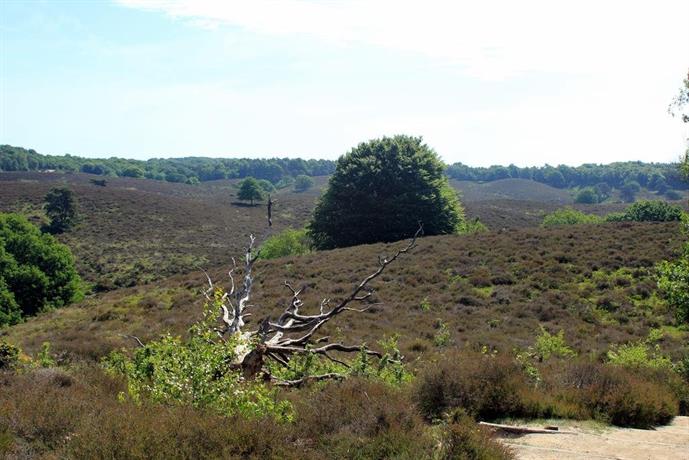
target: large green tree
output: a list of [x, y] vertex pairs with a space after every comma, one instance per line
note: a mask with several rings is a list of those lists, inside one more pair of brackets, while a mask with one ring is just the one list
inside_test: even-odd
[[259, 201], [264, 199], [264, 192], [259, 181], [252, 177], [248, 177], [241, 182], [238, 193], [238, 199], [245, 201], [250, 201], [252, 206], [254, 203], [254, 201]]
[[51, 219], [49, 230], [53, 233], [61, 233], [67, 230], [73, 226], [77, 219], [77, 207], [73, 192], [67, 188], [54, 188], [45, 196], [45, 208], [47, 216]]
[[326, 249], [378, 242], [396, 241], [411, 236], [422, 222], [426, 235], [456, 233], [464, 224], [464, 214], [456, 193], [449, 185], [444, 172], [444, 166], [437, 154], [418, 137], [399, 135], [362, 143], [339, 159], [326, 191], [318, 203], [309, 226], [309, 232], [317, 249]]
[[0, 213], [0, 325], [17, 323], [23, 316], [32, 315], [44, 309], [65, 306], [80, 296], [80, 279], [76, 271], [72, 254], [67, 247], [59, 243], [50, 235], [41, 233], [37, 227], [20, 215]]

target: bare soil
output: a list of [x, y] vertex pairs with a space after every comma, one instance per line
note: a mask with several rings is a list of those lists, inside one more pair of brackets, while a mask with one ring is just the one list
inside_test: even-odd
[[[676, 460], [689, 459], [689, 417], [681, 416], [674, 419], [672, 424], [651, 430], [610, 427], [602, 427], [574, 421], [563, 421], [555, 424], [562, 430], [574, 432], [574, 434], [530, 434], [519, 436], [501, 435], [501, 441], [514, 449], [518, 460], [544, 460], [548, 459], [567, 460], [601, 459], [632, 460]], [[542, 424], [528, 424], [528, 426], [541, 427]]]

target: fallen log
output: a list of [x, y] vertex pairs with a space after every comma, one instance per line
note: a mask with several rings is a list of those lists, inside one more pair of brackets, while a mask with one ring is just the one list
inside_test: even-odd
[[496, 430], [504, 431], [509, 433], [520, 434], [577, 434], [576, 432], [570, 431], [560, 431], [558, 427], [550, 426], [543, 428], [522, 427], [484, 422], [479, 422], [480, 425]]

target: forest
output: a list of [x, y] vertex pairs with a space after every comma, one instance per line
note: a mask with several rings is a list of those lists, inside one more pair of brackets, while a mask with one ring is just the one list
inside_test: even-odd
[[[246, 158], [213, 158], [195, 157], [160, 159], [152, 159], [144, 161], [118, 158], [92, 159], [69, 155], [46, 155], [38, 153], [34, 150], [0, 144], [0, 171], [36, 171], [55, 170], [69, 172], [81, 172], [95, 175], [144, 178], [193, 184], [198, 182], [249, 177], [268, 180], [274, 184], [284, 181], [288, 183], [299, 175], [322, 176], [333, 174], [337, 162], [330, 160], [306, 160], [295, 158], [252, 159]], [[689, 186], [682, 178], [675, 163], [647, 163], [630, 161], [603, 165], [595, 164], [528, 167], [507, 166], [471, 167], [459, 162], [446, 166], [446, 174], [455, 180], [489, 182], [504, 179], [527, 179], [559, 188], [571, 188], [595, 186], [603, 183], [618, 189], [631, 181], [651, 190], [679, 189], [685, 191]]]

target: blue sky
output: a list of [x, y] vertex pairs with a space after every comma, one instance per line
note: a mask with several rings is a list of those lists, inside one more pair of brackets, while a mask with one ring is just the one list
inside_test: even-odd
[[689, 66], [689, 1], [512, 1], [454, 2], [256, 0], [249, 2], [199, 0], [35, 1], [0, 0], [0, 142], [32, 148], [44, 153], [139, 158], [185, 156], [335, 158], [366, 139], [399, 133], [420, 135], [449, 163], [460, 161], [470, 165], [515, 164], [521, 165], [601, 163], [626, 160], [675, 161], [684, 149], [688, 128], [667, 114], [667, 108]]

